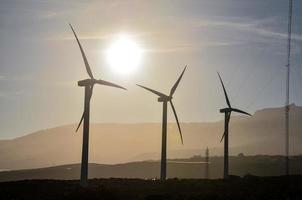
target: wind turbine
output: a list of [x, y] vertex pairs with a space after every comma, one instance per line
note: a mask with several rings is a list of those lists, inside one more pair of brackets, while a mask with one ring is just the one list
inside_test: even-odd
[[116, 84], [112, 83], [99, 79], [95, 79], [93, 75], [87, 59], [83, 49], [75, 32], [71, 24], [69, 24], [72, 31], [75, 37], [81, 52], [82, 58], [83, 58], [86, 69], [87, 72], [90, 78], [78, 81], [78, 86], [82, 87], [86, 87], [85, 88], [84, 111], [82, 115], [81, 119], [77, 127], [76, 131], [76, 133], [84, 120], [83, 133], [82, 158], [81, 167], [81, 180], [80, 182], [81, 186], [86, 187], [88, 184], [88, 161], [89, 139], [89, 125], [90, 101], [92, 94], [94, 85], [96, 84], [109, 86], [119, 88], [126, 90], [125, 88]]
[[222, 86], [223, 88], [224, 93], [227, 105], [228, 105], [228, 107], [220, 109], [220, 113], [224, 113], [225, 115], [224, 129], [224, 133], [220, 141], [221, 143], [224, 138], [224, 179], [227, 179], [228, 177], [228, 145], [229, 123], [231, 115], [231, 112], [235, 112], [240, 113], [251, 116], [250, 114], [246, 112], [239, 109], [233, 108], [232, 107], [229, 100], [224, 84], [221, 77], [219, 73], [217, 72], [218, 75]]
[[176, 82], [171, 89], [169, 95], [166, 95], [162, 93], [146, 87], [138, 84], [136, 85], [151, 92], [159, 96], [158, 101], [163, 103], [163, 108], [162, 127], [162, 140], [161, 159], [161, 171], [160, 176], [161, 174], [161, 180], [166, 180], [166, 166], [167, 158], [166, 153], [167, 149], [166, 144], [167, 146], [167, 106], [168, 102], [169, 102], [172, 108], [177, 124], [181, 139], [182, 145], [183, 143], [182, 133], [175, 108], [172, 101], [173, 95], [176, 90], [181, 79], [185, 71], [187, 66], [186, 65], [180, 76]]

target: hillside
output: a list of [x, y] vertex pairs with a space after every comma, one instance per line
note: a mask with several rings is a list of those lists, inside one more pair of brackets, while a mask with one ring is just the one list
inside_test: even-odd
[[[82, 142], [82, 134], [74, 132], [76, 124], [39, 131], [25, 136], [9, 140], [4, 140], [0, 141], [0, 162], [1, 170], [12, 169], [10, 170], [37, 168], [61, 165], [80, 162]], [[91, 163], [101, 163], [110, 164], [152, 159], [158, 159], [160, 155], [161, 141], [161, 123], [142, 123], [140, 124], [91, 124], [90, 147], [89, 158]], [[283, 154], [284, 150], [284, 115], [283, 108], [271, 108], [257, 111], [252, 117], [240, 116], [236, 116], [231, 119], [230, 128], [230, 151], [231, 155], [236, 155], [241, 152], [247, 155], [261, 154], [274, 155]], [[179, 158], [190, 157], [196, 154], [203, 154], [204, 148], [209, 147], [211, 155], [222, 155], [222, 150], [223, 144], [219, 143], [223, 130], [223, 121], [218, 122], [204, 123], [181, 123], [184, 139], [184, 145], [181, 144], [177, 128], [174, 123], [168, 125], [168, 158]], [[302, 123], [302, 107], [291, 105], [291, 154], [302, 154]]]
[[[132, 178], [151, 179], [158, 178], [160, 170], [160, 161], [142, 161], [140, 162], [133, 162], [110, 165], [100, 164], [89, 164], [89, 178]], [[284, 174], [284, 157], [280, 156], [232, 156], [229, 158], [230, 170], [230, 174], [240, 176], [244, 176], [248, 174], [259, 176], [279, 176]], [[79, 179], [80, 173], [80, 164], [73, 164], [71, 165], [67, 165], [36, 169], [1, 172], [0, 173], [0, 182], [7, 181], [12, 181], [30, 179], [55, 179], [64, 180]], [[188, 159], [176, 159], [168, 161], [167, 172], [167, 176], [170, 178], [195, 179], [205, 178], [205, 165], [203, 157], [196, 156]], [[218, 179], [222, 177], [223, 167], [223, 157], [213, 157], [210, 159], [209, 170], [209, 178], [214, 179]], [[290, 163], [290, 174], [302, 174], [302, 156], [296, 156], [291, 158]]]

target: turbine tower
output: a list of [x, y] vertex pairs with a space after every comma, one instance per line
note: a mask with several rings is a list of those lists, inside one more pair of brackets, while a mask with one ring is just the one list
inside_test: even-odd
[[221, 142], [224, 138], [224, 179], [227, 179], [228, 177], [228, 149], [229, 151], [228, 144], [229, 125], [231, 114], [233, 112], [235, 112], [240, 113], [251, 116], [250, 114], [246, 112], [232, 107], [229, 100], [224, 84], [221, 77], [219, 73], [217, 72], [222, 86], [223, 88], [224, 94], [228, 107], [220, 109], [220, 113], [224, 113], [225, 117], [224, 128], [224, 133], [220, 141]]
[[163, 108], [162, 127], [162, 140], [161, 159], [161, 170], [160, 174], [161, 180], [166, 180], [166, 169], [167, 157], [166, 153], [167, 149], [166, 144], [167, 146], [167, 106], [168, 102], [169, 102], [172, 108], [177, 124], [181, 139], [183, 145], [183, 141], [182, 134], [179, 122], [175, 108], [172, 101], [173, 95], [185, 71], [187, 66], [186, 65], [180, 76], [170, 91], [170, 95], [166, 95], [162, 93], [138, 84], [136, 85], [151, 92], [159, 96], [158, 101], [163, 103]]
[[87, 59], [83, 49], [75, 32], [71, 24], [69, 24], [72, 31], [75, 37], [81, 52], [82, 58], [83, 58], [86, 69], [87, 72], [90, 78], [78, 81], [78, 86], [83, 87], [85, 87], [84, 109], [81, 119], [77, 127], [76, 132], [77, 132], [82, 122], [84, 121], [83, 132], [82, 158], [81, 167], [81, 180], [80, 182], [81, 186], [86, 187], [88, 186], [88, 161], [89, 139], [89, 125], [90, 101], [92, 94], [94, 85], [96, 84], [109, 86], [118, 88], [126, 90], [125, 88], [116, 84], [112, 83], [99, 79], [95, 79], [93, 75]]

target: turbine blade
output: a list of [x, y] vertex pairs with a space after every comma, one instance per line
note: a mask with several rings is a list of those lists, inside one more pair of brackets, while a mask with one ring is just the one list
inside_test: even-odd
[[69, 24], [77, 41], [78, 44], [83, 58], [85, 64], [86, 70], [90, 78], [94, 79], [92, 72], [85, 54], [80, 42], [71, 24]]
[[175, 83], [170, 92], [170, 96], [172, 96], [177, 88], [180, 81], [187, 67], [187, 65], [186, 65], [181, 74], [177, 81]]
[[172, 100], [170, 100], [170, 103], [175, 117], [177, 124], [181, 139], [182, 145], [183, 143], [183, 139], [181, 130], [178, 118], [175, 108], [173, 104]]
[[225, 136], [225, 132], [224, 132], [222, 137], [220, 141], [220, 143], [221, 143]]
[[[231, 115], [231, 112], [227, 114], [225, 121], [225, 123], [229, 123]], [[226, 132], [226, 131], [225, 129], [222, 137], [220, 141], [220, 143], [221, 143], [225, 136]]]
[[228, 124], [231, 118], [231, 113], [230, 111], [227, 119]]
[[232, 111], [240, 113], [247, 115], [252, 116], [252, 115], [246, 112], [239, 109], [232, 108]]
[[[81, 119], [77, 127], [76, 132], [77, 132], [80, 126], [81, 125], [85, 115], [85, 109], [82, 115]], [[92, 95], [94, 85], [92, 85], [90, 89], [90, 95], [88, 101], [90, 102]]]
[[90, 92], [89, 101], [90, 102], [92, 95], [94, 86], [93, 84], [90, 88]]
[[118, 88], [122, 89], [127, 90], [127, 89], [123, 87], [113, 83], [106, 81], [99, 79], [101, 80], [96, 80], [96, 84], [97, 83], [101, 85], [104, 85]]
[[141, 85], [137, 84], [136, 85], [149, 91], [161, 97], [166, 97], [166, 95], [157, 91], [154, 90]]
[[231, 106], [226, 90], [224, 84], [220, 75], [218, 71], [217, 73], [218, 75], [223, 88], [225, 97], [227, 104], [229, 107], [230, 109], [231, 107]]
[[83, 113], [80, 121], [75, 132], [77, 132], [80, 126], [81, 125], [84, 118], [85, 113], [85, 109]]

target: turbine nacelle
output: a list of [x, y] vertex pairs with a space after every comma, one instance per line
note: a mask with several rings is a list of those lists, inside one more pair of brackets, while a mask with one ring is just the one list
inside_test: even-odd
[[96, 83], [96, 79], [86, 79], [78, 81], [78, 86], [83, 87], [87, 86], [91, 86], [95, 84]]
[[171, 96], [162, 96], [158, 98], [158, 102], [166, 102], [171, 101], [173, 97]]
[[221, 110], [220, 108], [220, 113], [228, 113], [232, 111], [232, 108], [222, 108]]

